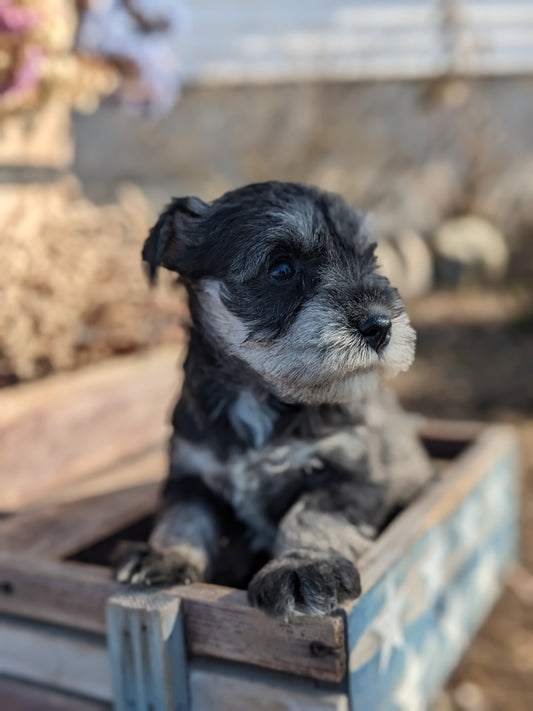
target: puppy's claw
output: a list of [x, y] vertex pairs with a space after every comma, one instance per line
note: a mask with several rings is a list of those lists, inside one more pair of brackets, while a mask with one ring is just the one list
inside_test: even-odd
[[123, 543], [118, 546], [112, 561], [115, 569], [115, 578], [119, 583], [137, 585], [146, 587], [185, 584], [199, 581], [203, 578], [200, 573], [192, 563], [174, 551], [160, 551], [152, 549], [148, 544]]
[[111, 564], [115, 572], [115, 577], [118, 582], [125, 584], [131, 582], [137, 575], [142, 558], [147, 554], [149, 549], [147, 544], [127, 541], [121, 541], [114, 550], [111, 559]]
[[288, 619], [304, 615], [321, 617], [331, 614], [339, 604], [349, 599], [356, 599], [361, 593], [359, 573], [350, 561], [340, 556], [328, 558], [313, 559], [287, 556], [272, 561], [256, 574], [248, 588], [248, 598], [251, 604], [262, 609], [270, 614]]

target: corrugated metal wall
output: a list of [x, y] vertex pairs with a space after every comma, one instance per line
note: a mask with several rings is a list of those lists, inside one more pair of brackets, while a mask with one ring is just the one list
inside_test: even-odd
[[533, 0], [504, 2], [487, 0], [306, 0], [189, 0], [191, 22], [182, 47], [184, 81], [195, 83], [226, 83], [287, 81], [317, 79], [393, 79], [437, 76], [450, 71], [469, 74], [519, 74], [533, 71]]

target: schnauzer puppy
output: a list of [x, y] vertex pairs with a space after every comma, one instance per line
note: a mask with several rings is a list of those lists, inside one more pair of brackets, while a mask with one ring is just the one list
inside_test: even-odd
[[173, 416], [174, 433], [170, 445], [170, 473], [164, 493], [164, 504], [148, 543], [131, 548], [123, 557], [116, 576], [122, 581], [150, 585], [212, 580], [224, 541], [225, 522], [230, 515], [240, 522], [250, 550], [265, 552], [268, 560], [247, 586], [250, 603], [285, 619], [301, 615], [323, 616], [332, 612], [338, 604], [361, 594], [357, 561], [396, 511], [407, 503], [427, 480], [430, 467], [408, 419], [381, 384], [382, 377], [407, 369], [413, 360], [415, 336], [398, 293], [376, 269], [376, 258], [362, 216], [337, 196], [301, 184], [268, 182], [237, 189], [208, 204], [195, 197], [173, 199], [152, 229], [142, 251], [153, 281], [159, 265], [179, 273], [188, 291], [192, 324], [183, 390]]

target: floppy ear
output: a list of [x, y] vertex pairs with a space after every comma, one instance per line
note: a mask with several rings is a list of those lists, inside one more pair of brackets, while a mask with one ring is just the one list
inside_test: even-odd
[[142, 251], [142, 258], [147, 263], [149, 280], [152, 284], [156, 282], [157, 270], [160, 264], [171, 271], [183, 272], [183, 254], [190, 242], [195, 225], [195, 221], [202, 216], [209, 206], [200, 199], [195, 197], [185, 197], [183, 198], [173, 198], [171, 202], [160, 215], [156, 223], [151, 229]]

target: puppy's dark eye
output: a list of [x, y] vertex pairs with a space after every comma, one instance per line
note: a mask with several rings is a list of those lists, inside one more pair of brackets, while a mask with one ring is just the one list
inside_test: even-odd
[[268, 272], [270, 277], [273, 281], [280, 282], [287, 281], [293, 278], [296, 273], [296, 269], [293, 263], [285, 258], [283, 259], [278, 259], [270, 265]]

